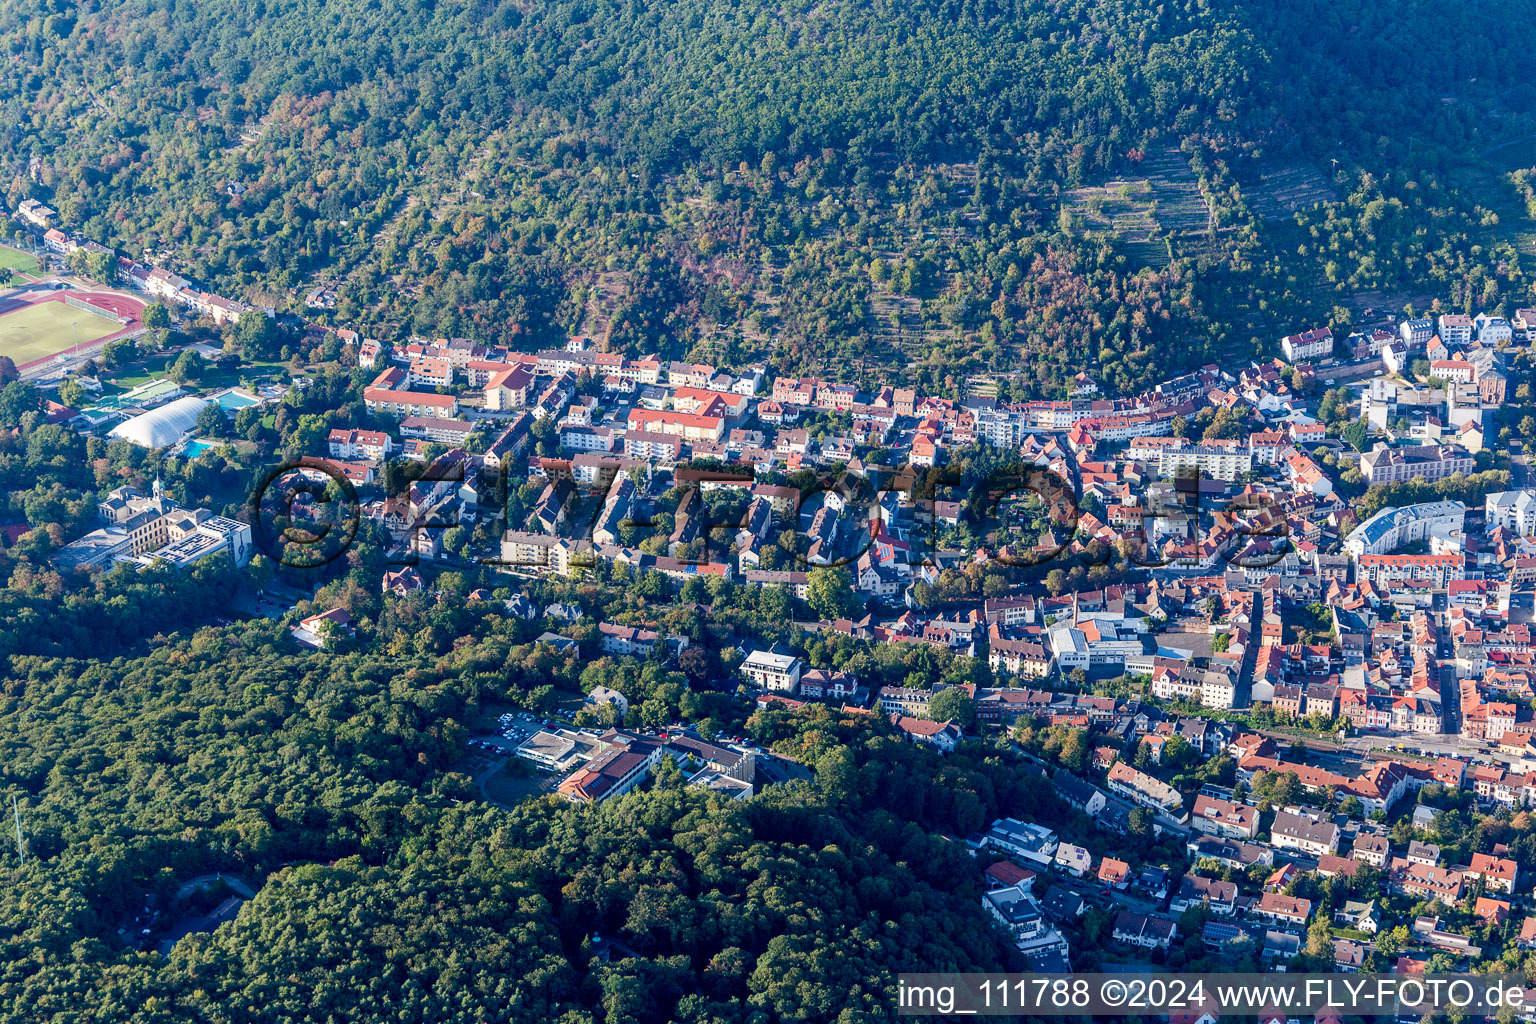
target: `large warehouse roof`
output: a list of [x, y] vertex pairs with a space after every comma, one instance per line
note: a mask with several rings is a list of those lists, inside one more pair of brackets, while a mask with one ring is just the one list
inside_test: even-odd
[[204, 406], [208, 404], [206, 400], [194, 397], [183, 397], [164, 406], [124, 421], [109, 432], [109, 437], [122, 438], [144, 447], [161, 448], [174, 444], [194, 428], [198, 415]]

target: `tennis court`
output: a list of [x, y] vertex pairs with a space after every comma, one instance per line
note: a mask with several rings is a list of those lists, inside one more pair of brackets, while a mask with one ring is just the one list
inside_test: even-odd
[[0, 355], [9, 356], [19, 367], [73, 348], [77, 342], [84, 345], [124, 330], [121, 324], [57, 301], [42, 301], [25, 305], [0, 315]]

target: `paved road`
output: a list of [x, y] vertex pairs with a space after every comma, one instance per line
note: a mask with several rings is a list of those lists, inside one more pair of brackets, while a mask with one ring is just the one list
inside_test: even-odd
[[[1179, 915], [1170, 913], [1162, 908], [1162, 901], [1125, 892], [1112, 890], [1107, 897], [1116, 905], [1146, 916], [1161, 916], [1176, 920]], [[1099, 889], [1100, 896], [1102, 900], [1102, 889]]]
[[1454, 665], [1442, 663], [1438, 668], [1440, 678], [1441, 704], [1444, 723], [1446, 733], [1459, 736], [1462, 730], [1460, 707], [1460, 692], [1456, 677]]
[[1402, 753], [1436, 756], [1466, 757], [1472, 754], [1487, 754], [1485, 746], [1476, 741], [1446, 734], [1429, 735], [1413, 733], [1356, 735], [1346, 740], [1346, 745], [1351, 749], [1362, 753], [1374, 749], [1393, 752], [1392, 748], [1399, 745], [1403, 747]]
[[1530, 485], [1530, 479], [1532, 475], [1530, 461], [1531, 456], [1527, 451], [1522, 452], [1511, 456], [1511, 486], [1515, 489], [1527, 489]]
[[16, 286], [5, 293], [7, 297], [23, 292], [44, 291], [51, 292], [60, 289], [56, 278], [37, 279], [28, 277], [28, 283]]
[[198, 889], [211, 886], [221, 881], [233, 891], [247, 899], [254, 897], [255, 893], [239, 876], [227, 873], [197, 875], [183, 883], [178, 890], [176, 899], [185, 899]]

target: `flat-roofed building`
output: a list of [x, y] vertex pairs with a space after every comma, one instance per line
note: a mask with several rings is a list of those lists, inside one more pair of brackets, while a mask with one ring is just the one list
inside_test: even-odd
[[798, 687], [802, 671], [802, 662], [793, 655], [775, 651], [753, 650], [742, 663], [739, 670], [752, 685], [760, 690], [793, 693]]
[[1219, 480], [1232, 481], [1239, 475], [1252, 471], [1253, 459], [1251, 451], [1245, 448], [1205, 445], [1189, 445], [1164, 448], [1158, 452], [1158, 474], [1168, 479], [1197, 471]]

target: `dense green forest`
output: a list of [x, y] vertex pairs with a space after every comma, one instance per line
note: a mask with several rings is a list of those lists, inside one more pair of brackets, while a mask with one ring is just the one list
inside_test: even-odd
[[[668, 1021], [887, 1019], [893, 971], [916, 962], [942, 969], [1008, 966], [1006, 948], [980, 914], [980, 871], [961, 846], [938, 836], [998, 813], [1061, 814], [1017, 766], [981, 753], [946, 761], [892, 737], [878, 716], [781, 715], [751, 726], [762, 738], [816, 766], [815, 780], [771, 788], [745, 803], [680, 788], [680, 775], [663, 771], [654, 790], [591, 807], [544, 799], [506, 811], [481, 803], [468, 777], [449, 771], [479, 702], [506, 696], [506, 679], [552, 677], [534, 665], [551, 650], [514, 644], [494, 625], [444, 651], [292, 655], [281, 626], [262, 622], [178, 634], [144, 657], [95, 661], [17, 656], [0, 707], [0, 790], [19, 797], [29, 857], [23, 866], [3, 843], [1, 1021], [214, 1020]], [[183, 940], [168, 958], [132, 950], [119, 930], [147, 899], [168, 907], [182, 882], [216, 870], [270, 879], [231, 926]], [[591, 959], [597, 931], [638, 954], [606, 964]]]
[[[307, 2], [50, 4], [48, 13], [14, 7], [0, 14], [13, 72], [0, 82], [9, 199], [35, 194], [57, 206], [66, 225], [162, 261], [248, 300], [297, 309], [315, 287], [334, 289], [338, 305], [312, 315], [393, 338], [417, 331], [536, 343], [584, 330], [615, 350], [726, 360], [774, 359], [782, 369], [906, 378], [937, 386], [961, 372], [1019, 373], [1017, 394], [1057, 396], [1077, 369], [1095, 370], [1114, 388], [1143, 386], [1164, 368], [1262, 350], [1299, 324], [1347, 324], [1362, 307], [1524, 303], [1534, 232], [1514, 172], [1531, 164], [1536, 92], [1521, 76], [1516, 32], [1533, 14], [1531, 2], [1282, 4], [1177, 2], [767, 4], [576, 2], [551, 5]], [[1420, 65], [1425, 40], [1436, 40], [1435, 74]]]

